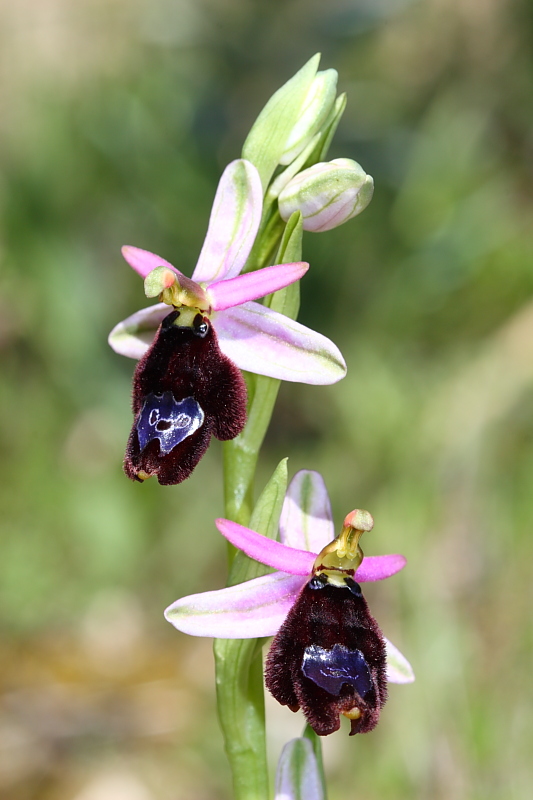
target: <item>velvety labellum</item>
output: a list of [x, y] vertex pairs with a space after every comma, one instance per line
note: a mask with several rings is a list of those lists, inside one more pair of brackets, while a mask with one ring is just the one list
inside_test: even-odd
[[337, 643], [330, 651], [316, 645], [311, 645], [305, 649], [303, 658], [302, 669], [303, 674], [329, 693], [335, 695], [339, 694], [343, 684], [348, 684], [353, 686], [362, 698], [372, 689], [372, 680], [368, 666], [362, 652], [357, 649], [350, 649]]
[[360, 587], [351, 577], [340, 570], [315, 574], [304, 587], [272, 643], [267, 657], [265, 674], [266, 684], [274, 698], [294, 711], [302, 709], [310, 725], [318, 735], [328, 735], [340, 728], [340, 714], [346, 714], [351, 720], [350, 734], [368, 732], [374, 728], [387, 695], [385, 642], [378, 626], [370, 612]]
[[133, 406], [134, 420], [127, 446], [124, 462], [124, 470], [131, 479], [141, 481], [154, 474], [163, 486], [179, 483], [189, 476], [207, 448], [212, 435], [221, 440], [232, 439], [242, 431], [246, 421], [246, 388], [240, 371], [220, 350], [215, 332], [208, 318], [199, 313], [195, 315], [191, 324], [190, 309], [185, 309], [182, 317], [190, 323], [180, 325], [180, 312], [176, 309], [163, 320], [150, 348], [138, 364], [133, 378]]
[[150, 394], [145, 400], [136, 426], [141, 452], [152, 439], [159, 439], [160, 453], [168, 454], [181, 442], [196, 431], [203, 424], [205, 416], [201, 407], [193, 397], [188, 397], [178, 402], [174, 399], [172, 392], [168, 391], [161, 394]]

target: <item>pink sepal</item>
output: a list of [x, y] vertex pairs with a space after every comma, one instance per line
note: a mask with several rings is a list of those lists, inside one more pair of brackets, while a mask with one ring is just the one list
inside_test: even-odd
[[326, 487], [322, 477], [319, 472], [308, 470], [301, 470], [295, 474], [289, 485], [284, 502], [280, 520], [280, 541], [285, 545], [318, 553], [334, 538], [335, 534], [330, 502]]
[[258, 230], [262, 212], [262, 187], [260, 177], [254, 165], [243, 159], [232, 161], [227, 167], [220, 179], [212, 209], [207, 233], [192, 279], [201, 283], [208, 283], [226, 278], [231, 278], [239, 274], [246, 263]]
[[161, 322], [172, 310], [169, 306], [163, 303], [159, 303], [142, 309], [117, 324], [109, 335], [108, 341], [113, 350], [119, 354], [135, 359], [139, 359], [145, 354], [153, 340], [156, 332]]
[[415, 678], [414, 672], [410, 664], [405, 657], [389, 640], [384, 637], [386, 646], [387, 670], [387, 680], [392, 683], [402, 684], [414, 682]]

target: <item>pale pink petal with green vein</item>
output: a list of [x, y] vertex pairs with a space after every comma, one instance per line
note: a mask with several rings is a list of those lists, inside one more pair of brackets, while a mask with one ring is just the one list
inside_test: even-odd
[[346, 364], [338, 348], [326, 337], [281, 314], [254, 302], [248, 302], [236, 308], [230, 308], [216, 315], [214, 322], [222, 352], [242, 369], [284, 380], [319, 385], [333, 384], [346, 375]]
[[135, 359], [139, 359], [145, 354], [153, 340], [156, 332], [161, 322], [173, 309], [166, 304], [159, 303], [140, 310], [117, 324], [109, 335], [108, 341], [113, 350], [119, 354]]
[[168, 607], [165, 612], [166, 619], [180, 631], [192, 635], [219, 638], [254, 638], [274, 635], [284, 621], [297, 596], [307, 579], [278, 572], [270, 575], [260, 577], [225, 589], [197, 594], [182, 598]]
[[[276, 635], [306, 582], [307, 578], [276, 572], [224, 589], [191, 595], [178, 600], [165, 609], [165, 617], [175, 628], [186, 634], [203, 637], [238, 639], [256, 638]], [[414, 681], [415, 677], [411, 666], [400, 651], [385, 638], [387, 653], [387, 681], [395, 683], [406, 683]]]
[[261, 181], [256, 168], [249, 162], [241, 159], [232, 162], [227, 166], [220, 180], [214, 201], [206, 237], [192, 279], [198, 282], [210, 282], [238, 275], [246, 263], [255, 239], [261, 218], [262, 210], [262, 190]]
[[330, 501], [324, 481], [320, 473], [308, 470], [300, 470], [294, 477], [289, 485], [284, 502], [280, 520], [280, 541], [287, 546], [318, 553], [336, 536], [333, 521]]
[[387, 681], [400, 684], [413, 682], [415, 678], [414, 672], [410, 664], [405, 657], [390, 641], [385, 638], [387, 665]]

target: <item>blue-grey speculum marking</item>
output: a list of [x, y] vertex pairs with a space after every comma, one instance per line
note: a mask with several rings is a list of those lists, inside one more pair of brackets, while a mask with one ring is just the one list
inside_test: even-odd
[[372, 689], [373, 685], [368, 665], [362, 652], [358, 649], [351, 649], [341, 644], [335, 644], [330, 651], [317, 645], [308, 646], [304, 652], [302, 667], [303, 674], [317, 685], [334, 695], [338, 695], [343, 684], [348, 684], [353, 686], [362, 699]]
[[154, 438], [159, 440], [161, 454], [168, 455], [178, 444], [191, 435], [203, 424], [205, 416], [201, 407], [193, 397], [187, 397], [180, 401], [176, 401], [171, 391], [167, 391], [160, 394], [150, 393], [145, 400], [136, 426], [141, 452]]

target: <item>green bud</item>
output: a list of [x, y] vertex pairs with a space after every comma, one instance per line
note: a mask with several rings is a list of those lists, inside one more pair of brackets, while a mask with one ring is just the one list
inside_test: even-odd
[[335, 103], [337, 80], [338, 76], [336, 70], [329, 69], [317, 73], [300, 108], [298, 120], [291, 131], [279, 160], [280, 165], [288, 165], [293, 161], [321, 128], [328, 118]]
[[321, 54], [317, 54], [270, 98], [254, 124], [243, 146], [242, 157], [252, 162], [258, 170], [265, 191], [278, 164], [287, 165], [296, 158], [329, 118], [335, 102], [337, 74], [333, 69], [317, 72]]
[[302, 213], [304, 230], [320, 232], [335, 228], [363, 211], [372, 199], [374, 185], [372, 177], [366, 174], [358, 163], [350, 159], [339, 158], [330, 162], [318, 163], [299, 173], [289, 181], [279, 195], [279, 209], [281, 217], [286, 221], [296, 210]]

